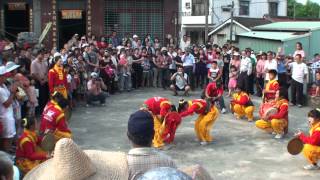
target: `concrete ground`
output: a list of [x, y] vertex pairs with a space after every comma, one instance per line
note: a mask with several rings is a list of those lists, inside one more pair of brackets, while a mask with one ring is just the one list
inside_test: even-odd
[[[177, 131], [175, 142], [176, 146], [165, 152], [173, 158], [180, 168], [181, 167], [196, 164], [200, 164], [207, 168], [210, 174], [217, 180], [265, 180], [269, 179], [280, 180], [313, 180], [320, 179], [320, 170], [316, 171], [305, 171], [302, 167], [307, 163], [302, 154], [295, 156], [290, 155], [286, 150], [287, 143], [297, 129], [301, 129], [305, 132], [308, 132], [307, 119], [306, 115], [309, 110], [307, 107], [302, 108], [290, 107], [289, 114], [289, 133], [285, 139], [279, 140], [274, 139], [270, 134], [266, 134], [255, 127], [254, 123], [250, 123], [244, 120], [236, 120], [231, 113], [219, 116], [213, 128], [212, 133], [215, 139], [212, 144], [205, 146], [201, 146], [195, 141], [194, 124], [195, 116], [185, 118]], [[73, 132], [75, 142], [85, 149], [95, 149], [111, 151], [122, 151], [127, 152], [130, 148], [130, 144], [126, 136], [127, 121], [130, 114], [139, 109], [140, 105], [148, 98], [155, 96], [167, 97], [177, 104], [180, 97], [173, 97], [169, 91], [164, 91], [161, 89], [144, 89], [126, 93], [118, 94], [107, 98], [107, 107], [80, 107], [76, 109], [70, 122], [70, 126]], [[200, 97], [200, 91], [192, 92], [192, 95], [185, 99], [194, 99]], [[254, 103], [257, 108], [261, 101], [259, 98], [254, 98]], [[230, 99], [225, 98], [227, 106]], [[255, 115], [257, 120], [257, 109]]]

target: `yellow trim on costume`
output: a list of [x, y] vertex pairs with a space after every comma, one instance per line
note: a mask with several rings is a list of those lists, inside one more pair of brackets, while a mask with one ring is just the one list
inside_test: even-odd
[[162, 101], [160, 104], [160, 108], [165, 104], [171, 105], [172, 104], [168, 101]]
[[21, 150], [23, 147], [22, 147], [24, 143], [28, 142], [32, 142], [32, 143], [36, 144], [37, 140], [35, 133], [26, 129], [23, 130], [26, 132], [27, 136], [22, 139], [19, 145], [20, 145]]
[[195, 102], [194, 104], [198, 105], [199, 107], [200, 110], [203, 106], [200, 102]]
[[310, 132], [309, 130], [310, 136], [312, 136], [312, 134], [316, 131], [320, 131], [320, 122], [318, 122], [318, 123], [311, 127]]
[[191, 100], [190, 100], [188, 101], [187, 102], [189, 107], [193, 105], [191, 104], [193, 104]]
[[64, 113], [62, 113], [57, 117], [56, 122], [57, 123], [59, 123], [62, 118], [64, 117]]
[[270, 90], [270, 86], [275, 82], [278, 80], [275, 79], [270, 81], [266, 84], [266, 90]]

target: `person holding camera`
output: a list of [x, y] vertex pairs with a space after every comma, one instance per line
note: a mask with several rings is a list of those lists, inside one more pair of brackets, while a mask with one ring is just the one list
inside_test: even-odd
[[95, 101], [100, 101], [100, 103], [102, 106], [106, 106], [105, 105], [106, 94], [101, 90], [106, 90], [107, 88], [106, 86], [102, 80], [98, 75], [97, 73], [93, 72], [91, 73], [91, 77], [87, 84], [87, 90], [88, 88], [87, 97], [87, 106], [90, 106], [91, 103]]
[[184, 71], [183, 67], [179, 66], [177, 72], [172, 75], [171, 77], [171, 81], [173, 82], [170, 87], [170, 89], [174, 92], [174, 96], [178, 95], [178, 91], [184, 91], [184, 95], [187, 96], [189, 91], [190, 91], [189, 80], [189, 78], [186, 72], [185, 74]]

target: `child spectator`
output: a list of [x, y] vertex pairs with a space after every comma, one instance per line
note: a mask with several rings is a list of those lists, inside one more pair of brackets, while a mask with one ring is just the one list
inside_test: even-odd
[[208, 74], [209, 82], [215, 82], [220, 81], [221, 73], [219, 68], [218, 67], [217, 61], [213, 61], [211, 67], [208, 71]]
[[228, 97], [231, 96], [231, 95], [234, 91], [237, 85], [237, 80], [238, 72], [236, 67], [232, 65], [230, 68], [229, 77], [228, 89], [229, 89]]
[[123, 66], [123, 72], [122, 72], [125, 77], [129, 75], [130, 75], [129, 68], [128, 60], [127, 60], [126, 56], [126, 52], [124, 51], [122, 51], [119, 57], [120, 57], [119, 60], [119, 65]]
[[143, 77], [141, 87], [150, 87], [150, 81], [149, 83], [150, 76], [150, 72], [151, 66], [149, 58], [145, 53], [144, 56], [143, 54], [144, 59], [141, 64], [143, 69]]

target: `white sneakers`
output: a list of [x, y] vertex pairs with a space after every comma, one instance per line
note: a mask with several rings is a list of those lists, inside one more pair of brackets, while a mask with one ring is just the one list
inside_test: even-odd
[[224, 107], [221, 111], [222, 114], [225, 114], [226, 113], [226, 109]]
[[204, 141], [200, 142], [200, 145], [204, 146], [210, 144], [207, 142]]
[[306, 170], [319, 170], [320, 168], [318, 165], [308, 164], [309, 165], [305, 165], [304, 168]]
[[274, 138], [277, 139], [282, 139], [284, 135], [282, 134], [276, 134]]

